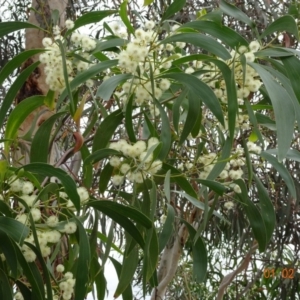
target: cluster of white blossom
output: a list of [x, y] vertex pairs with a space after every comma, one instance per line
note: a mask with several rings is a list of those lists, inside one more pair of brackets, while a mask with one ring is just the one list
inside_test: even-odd
[[[51, 90], [61, 92], [65, 89], [65, 80], [63, 70], [63, 60], [61, 52], [56, 40], [63, 40], [63, 38], [60, 34], [60, 28], [56, 25], [53, 30], [54, 35], [54, 39], [49, 37], [45, 37], [42, 41], [43, 45], [47, 51], [39, 56], [39, 59], [41, 63], [45, 64], [44, 70], [46, 77], [46, 82]], [[89, 36], [75, 32], [71, 35], [71, 39], [72, 45], [69, 46], [81, 49], [78, 54], [87, 60], [89, 56], [88, 52], [96, 48], [96, 41], [90, 38]], [[72, 60], [72, 58], [64, 57], [66, 61], [67, 70], [68, 76], [68, 81], [71, 82], [76, 74], [76, 72], [80, 72], [85, 70], [89, 68], [90, 64], [88, 62], [81, 60]], [[65, 23], [66, 28], [71, 29], [75, 26], [72, 20], [67, 20]], [[90, 87], [93, 86], [93, 82], [90, 78], [85, 84]]]
[[[69, 272], [66, 272], [63, 277], [63, 278], [59, 284], [59, 288], [61, 295], [62, 293], [62, 298], [63, 300], [67, 300], [71, 299], [74, 292], [75, 280], [73, 277], [73, 273]], [[56, 269], [58, 271], [59, 271], [65, 268], [61, 265], [58, 265]]]
[[[25, 207], [22, 203], [22, 201], [18, 201], [15, 210], [18, 213], [15, 219], [31, 229], [29, 218], [29, 213], [36, 224], [45, 224], [49, 227], [43, 227], [43, 230], [37, 230], [38, 243], [41, 250], [42, 257], [48, 257], [51, 253], [51, 246], [59, 242], [62, 234], [72, 234], [76, 232], [77, 228], [76, 223], [71, 221], [59, 224], [59, 207], [53, 205], [51, 209], [53, 215], [47, 217], [42, 214], [45, 204], [38, 200], [36, 195], [33, 193], [35, 188], [33, 184], [29, 181], [25, 181], [13, 174], [8, 181], [10, 193], [17, 194], [19, 198], [25, 202], [29, 208], [29, 212], [25, 212]], [[25, 244], [20, 247], [27, 262], [34, 262], [37, 256], [33, 250]], [[64, 192], [59, 192], [60, 196], [63, 200], [60, 206], [73, 210], [74, 206], [71, 200], [69, 200], [67, 194]], [[78, 187], [77, 189], [80, 199], [80, 203], [83, 204], [89, 200], [89, 194], [85, 187]], [[31, 233], [24, 241], [34, 245], [35, 245], [33, 234]], [[5, 256], [1, 253], [1, 259], [4, 260]]]
[[[168, 90], [171, 84], [171, 82], [167, 79], [160, 79], [156, 78], [163, 71], [171, 67], [173, 60], [178, 58], [182, 55], [175, 53], [175, 47], [171, 44], [158, 44], [158, 33], [152, 30], [156, 24], [152, 21], [148, 21], [143, 25], [144, 29], [140, 28], [135, 31], [135, 38], [129, 43], [127, 45], [125, 49], [121, 51], [118, 57], [119, 61], [119, 65], [124, 73], [131, 73], [136, 76], [133, 81], [128, 81], [124, 83], [121, 90], [116, 92], [115, 94], [125, 105], [130, 95], [134, 94], [135, 105], [148, 107], [150, 114], [154, 117], [160, 114], [158, 109], [153, 102], [153, 98], [160, 99], [164, 91]], [[118, 24], [114, 24], [113, 28], [119, 36], [124, 37], [124, 33], [120, 33], [120, 27]], [[185, 43], [176, 43], [176, 47], [181, 48], [185, 47]], [[152, 71], [155, 79], [152, 84], [149, 75]]]
[[224, 207], [225, 209], [230, 210], [234, 208], [234, 203], [231, 201], [227, 201], [226, 203], [225, 201]]
[[110, 165], [118, 170], [118, 174], [116, 174], [112, 177], [112, 181], [114, 185], [118, 186], [124, 182], [125, 177], [132, 182], [141, 183], [147, 176], [156, 174], [160, 170], [162, 166], [162, 162], [159, 160], [154, 160], [153, 155], [153, 147], [159, 143], [159, 141], [157, 138], [153, 137], [148, 140], [147, 145], [145, 141], [138, 141], [132, 145], [127, 143], [127, 141], [122, 139], [116, 142], [110, 144], [109, 148], [119, 151], [127, 158], [124, 160], [116, 156], [110, 157]]

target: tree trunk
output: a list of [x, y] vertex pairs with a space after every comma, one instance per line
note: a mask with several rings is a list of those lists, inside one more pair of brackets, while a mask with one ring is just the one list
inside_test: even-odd
[[[28, 22], [29, 22], [46, 30], [47, 32], [31, 28], [26, 29], [25, 38], [25, 50], [45, 48], [42, 43], [43, 37], [50, 36], [52, 25], [53, 27], [51, 15], [56, 9], [58, 11], [60, 17], [57, 24], [62, 27], [65, 22], [65, 12], [67, 4], [67, 1], [57, 0], [32, 0], [32, 8]], [[38, 128], [38, 124], [45, 120], [53, 114], [46, 106], [42, 106], [28, 116], [19, 129], [18, 140], [18, 148], [13, 150], [12, 154], [12, 158], [14, 166], [17, 167], [30, 163], [29, 157], [31, 142], [25, 141], [21, 138], [30, 130], [33, 129], [32, 137]], [[16, 105], [26, 98], [36, 95], [46, 95], [49, 88], [45, 81], [45, 76], [44, 67], [41, 63], [28, 78], [19, 92], [16, 98]], [[22, 69], [24, 69], [39, 60], [39, 54], [33, 56], [23, 64]], [[55, 152], [52, 148], [50, 158], [50, 162], [55, 162]]]

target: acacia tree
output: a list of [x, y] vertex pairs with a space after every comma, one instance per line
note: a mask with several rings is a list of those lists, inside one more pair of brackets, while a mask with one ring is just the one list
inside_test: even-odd
[[[296, 199], [296, 190], [292, 176], [282, 161], [286, 159], [299, 160], [299, 152], [291, 148], [297, 139], [295, 123], [299, 115], [297, 76], [298, 52], [287, 44], [287, 36], [298, 39], [297, 25], [292, 16], [286, 15], [276, 20], [261, 34], [253, 21], [237, 8], [221, 0], [219, 9], [208, 13], [201, 11], [191, 23], [178, 18], [185, 10], [185, 2], [177, 0], [168, 7], [161, 6], [161, 17], [156, 23], [136, 13], [139, 20], [128, 20], [127, 2], [121, 3], [119, 11], [113, 10], [90, 12], [73, 21], [64, 21], [64, 7], [33, 3], [32, 23], [8, 22], [0, 25], [1, 36], [22, 28], [30, 28], [41, 36], [43, 49], [27, 50], [13, 58], [0, 72], [0, 83], [18, 66], [24, 62], [23, 71], [9, 89], [0, 111], [2, 125], [15, 97], [18, 101], [5, 124], [4, 148], [1, 173], [3, 201], [1, 205], [2, 298], [29, 299], [83, 299], [96, 285], [97, 299], [104, 299], [106, 285], [103, 270], [112, 248], [124, 255], [122, 264], [110, 256], [120, 280], [114, 296], [132, 299], [131, 281], [137, 275], [144, 294], [151, 290], [153, 300], [164, 298], [182, 255], [193, 254], [192, 274], [195, 282], [205, 282], [214, 269], [208, 267], [207, 250], [211, 236], [228, 231], [231, 216], [242, 231], [229, 235], [239, 241], [246, 256], [235, 272], [223, 278], [218, 294], [219, 300], [235, 276], [247, 268], [250, 258], [257, 250], [268, 255], [274, 232], [281, 224], [276, 223], [277, 206], [274, 197], [278, 190], [270, 178], [283, 179], [287, 187], [289, 196]], [[105, 33], [95, 39], [78, 33], [76, 29], [116, 14], [123, 23], [104, 23]], [[255, 41], [250, 41], [222, 23], [222, 12], [254, 31]], [[284, 36], [285, 48], [276, 44], [280, 34]], [[226, 209], [235, 212], [239, 217], [226, 214]], [[124, 233], [118, 239], [115, 235], [121, 229]], [[295, 283], [291, 280], [290, 287], [295, 288]], [[267, 140], [271, 129], [272, 140]], [[118, 248], [118, 240], [124, 241]]]

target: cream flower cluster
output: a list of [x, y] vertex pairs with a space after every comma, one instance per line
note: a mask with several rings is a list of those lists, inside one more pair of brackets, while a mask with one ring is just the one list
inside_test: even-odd
[[[232, 181], [243, 178], [243, 170], [241, 169], [245, 164], [244, 150], [239, 147], [232, 154], [232, 159], [228, 162], [226, 164], [224, 169], [219, 175], [220, 180], [222, 180], [223, 184], [230, 187], [237, 193], [241, 193], [240, 187], [236, 184], [232, 183]], [[209, 153], [202, 156], [198, 158], [198, 162], [202, 165], [201, 168], [202, 170], [199, 174], [199, 178], [206, 179], [213, 168], [217, 162], [217, 158], [218, 158], [216, 153]]]
[[[42, 41], [43, 45], [47, 51], [39, 56], [40, 63], [46, 64], [44, 69], [46, 77], [46, 82], [51, 90], [59, 92], [62, 92], [65, 88], [66, 83], [65, 82], [63, 70], [63, 60], [61, 52], [56, 40], [63, 40], [63, 38], [60, 34], [60, 29], [57, 25], [54, 28], [54, 42], [50, 37], [45, 37]], [[74, 32], [71, 36], [71, 40], [72, 44], [70, 47], [76, 48], [80, 47], [82, 50], [78, 54], [87, 59], [89, 58], [88, 52], [95, 49], [96, 45], [96, 41], [90, 38], [89, 36]], [[77, 72], [83, 71], [89, 68], [90, 64], [82, 60], [79, 60], [74, 62], [71, 58], [65, 57], [67, 68], [68, 76], [68, 82], [72, 81]], [[72, 29], [74, 26], [74, 22], [68, 19], [65, 24], [67, 29]], [[88, 80], [86, 84], [89, 86], [93, 86], [92, 80]]]
[[[148, 20], [144, 25], [145, 30], [140, 28], [135, 31], [135, 37], [131, 42], [127, 44], [126, 49], [122, 50], [118, 57], [121, 70], [126, 73], [132, 73], [136, 78], [132, 81], [128, 81], [124, 83], [121, 90], [116, 92], [115, 94], [125, 105], [129, 97], [127, 96], [134, 94], [134, 101], [135, 105], [140, 106], [144, 105], [149, 108], [150, 114], [154, 117], [159, 115], [159, 110], [153, 103], [153, 98], [160, 99], [165, 91], [168, 90], [171, 84], [168, 79], [157, 79], [156, 76], [160, 74], [165, 70], [170, 68], [173, 60], [179, 58], [180, 54], [175, 53], [175, 47], [181, 48], [185, 47], [185, 43], [178, 43], [174, 46], [170, 44], [163, 45], [158, 43], [158, 34], [152, 30], [155, 26], [154, 22]], [[149, 77], [150, 72], [153, 72], [154, 76], [154, 85], [153, 87]], [[120, 33], [120, 27], [118, 24], [114, 24], [113, 29]]]
[[[41, 252], [42, 257], [48, 257], [51, 253], [51, 246], [59, 242], [62, 234], [74, 234], [77, 230], [77, 226], [75, 222], [68, 221], [63, 226], [59, 224], [59, 219], [57, 215], [60, 213], [58, 207], [53, 206], [52, 211], [53, 215], [48, 216], [48, 218], [42, 215], [42, 210], [45, 204], [38, 200], [37, 201], [37, 196], [33, 194], [35, 187], [31, 182], [18, 178], [14, 175], [8, 179], [9, 189], [8, 197], [11, 193], [15, 194], [26, 203], [29, 208], [29, 212], [25, 212], [25, 208], [21, 201], [18, 201], [18, 205], [14, 208], [18, 213], [15, 219], [21, 223], [22, 223], [30, 228], [29, 215], [30, 214], [34, 222], [38, 225], [36, 228], [42, 224], [48, 226], [43, 227], [43, 231], [39, 229], [37, 231], [38, 242]], [[24, 243], [21, 248], [25, 259], [29, 262], [35, 261], [37, 255]], [[89, 200], [89, 194], [85, 187], [78, 187], [77, 189], [80, 199], [80, 203], [83, 204]], [[74, 207], [71, 201], [64, 192], [60, 192], [60, 197], [65, 200], [59, 205], [73, 210]], [[24, 241], [34, 245], [35, 245], [34, 239], [32, 232]], [[5, 259], [5, 255], [1, 255], [1, 259]], [[57, 207], [58, 211], [55, 211]]]
[[75, 281], [76, 281], [73, 277], [73, 273], [69, 272], [66, 272], [64, 275], [63, 279], [59, 284], [59, 288], [60, 292], [62, 295], [62, 299], [67, 300], [71, 299], [74, 292]]
[[162, 166], [162, 162], [159, 160], [153, 160], [153, 151], [148, 150], [159, 143], [159, 139], [153, 137], [148, 140], [147, 144], [143, 141], [138, 141], [132, 145], [127, 143], [127, 141], [122, 139], [117, 142], [111, 143], [109, 147], [110, 148], [121, 152], [126, 158], [125, 160], [121, 160], [119, 157], [115, 156], [111, 157], [109, 163], [118, 170], [119, 174], [117, 174], [112, 177], [112, 181], [114, 185], [118, 186], [124, 182], [125, 177], [132, 182], [142, 183], [144, 179], [150, 175], [154, 175], [160, 170]]

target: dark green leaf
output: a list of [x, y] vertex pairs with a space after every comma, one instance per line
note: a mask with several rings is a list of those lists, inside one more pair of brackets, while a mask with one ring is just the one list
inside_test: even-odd
[[258, 177], [254, 174], [253, 174], [256, 184], [258, 192], [258, 197], [259, 197], [261, 212], [262, 218], [264, 222], [266, 230], [266, 242], [268, 243], [270, 240], [272, 236], [275, 226], [276, 221], [276, 217], [273, 204], [270, 199], [267, 191]]
[[230, 54], [225, 47], [224, 47], [218, 42], [212, 38], [203, 34], [197, 33], [178, 33], [178, 34], [168, 37], [161, 42], [162, 43], [183, 42], [188, 43], [203, 49], [225, 60], [227, 60], [231, 58]]
[[96, 23], [101, 21], [103, 19], [117, 12], [118, 11], [112, 10], [107, 10], [105, 11], [95, 11], [87, 13], [78, 18], [75, 22], [75, 26], [72, 28], [72, 32], [73, 31], [78, 28], [92, 23]]
[[22, 52], [14, 57], [8, 62], [6, 64], [1, 70], [0, 73], [0, 84], [1, 86], [4, 81], [9, 75], [10, 74], [24, 62], [29, 58], [36, 54], [40, 53], [45, 51], [45, 49], [33, 49], [29, 50]]
[[66, 113], [64, 112], [60, 112], [62, 113], [56, 113], [56, 114], [52, 116], [44, 122], [42, 124], [39, 128], [35, 134], [31, 145], [30, 152], [30, 162], [42, 162], [47, 163], [48, 161], [49, 149], [50, 141], [50, 137], [52, 130], [53, 126], [59, 117]]
[[160, 76], [163, 78], [170, 78], [176, 80], [189, 89], [194, 94], [199, 96], [200, 100], [204, 102], [206, 105], [216, 117], [223, 126], [224, 124], [224, 118], [222, 109], [218, 99], [215, 95], [213, 91], [204, 83], [196, 77], [192, 75], [181, 73], [171, 73]]
[[128, 42], [129, 41], [119, 38], [114, 38], [100, 43], [99, 42], [96, 48], [93, 52], [94, 53], [95, 53], [108, 49], [119, 46], [121, 47], [126, 45]]
[[161, 19], [161, 21], [163, 21], [170, 18], [171, 17], [176, 13], [180, 11], [184, 6], [186, 2], [186, 0], [174, 0], [167, 8], [167, 9], [163, 15]]
[[115, 168], [111, 166], [108, 162], [101, 172], [99, 180], [99, 189], [100, 193], [104, 193], [106, 190], [111, 177], [114, 169]]
[[17, 278], [18, 265], [17, 257], [13, 242], [6, 232], [5, 228], [2, 228], [1, 226], [0, 232], [0, 236], [1, 240], [0, 247], [1, 251], [4, 255], [9, 266], [13, 277], [16, 278]]
[[[1, 102], [0, 115], [0, 127], [4, 126], [3, 125], [4, 120], [6, 117], [8, 110], [11, 108], [12, 104], [27, 78], [28, 78], [33, 71], [39, 64], [39, 62], [36, 62], [25, 69], [17, 78], [11, 86], [8, 91], [2, 103]], [[39, 97], [41, 97], [42, 96], [35, 96], [30, 98]]]
[[[206, 277], [208, 262], [207, 253], [205, 245], [201, 237], [198, 237], [196, 241], [192, 243], [194, 244], [192, 245], [193, 261], [193, 276], [195, 281], [199, 283], [204, 281]], [[196, 231], [188, 222], [184, 222], [189, 232], [191, 238], [193, 241], [196, 235]]]
[[[123, 300], [131, 300], [133, 299], [132, 288], [131, 290], [131, 285], [128, 285], [127, 289], [123, 292], [122, 296]], [[121, 273], [122, 267], [122, 266], [118, 261], [111, 257], [109, 257], [115, 268], [117, 274], [119, 279]]]
[[244, 209], [249, 220], [254, 236], [258, 243], [259, 247], [259, 251], [261, 252], [265, 251], [267, 244], [267, 236], [265, 224], [262, 218], [262, 216], [260, 212], [253, 202], [249, 199], [246, 187], [244, 181], [240, 179], [234, 182], [239, 185], [241, 189], [241, 193], [237, 195], [242, 203], [244, 204]]
[[180, 31], [180, 28], [192, 28], [203, 32], [209, 34], [214, 37], [220, 40], [232, 48], [234, 48], [240, 45], [248, 45], [248, 43], [246, 39], [242, 36], [230, 28], [218, 23], [213, 22], [209, 21], [199, 20], [201, 21], [195, 21], [187, 23], [183, 25], [178, 29], [176, 30]]
[[120, 152], [112, 149], [102, 149], [95, 151], [95, 152], [87, 157], [84, 161], [84, 165], [93, 164], [103, 159], [113, 155], [118, 156], [122, 155], [121, 154]]
[[185, 120], [183, 129], [180, 138], [179, 143], [180, 145], [184, 143], [188, 136], [191, 132], [195, 125], [199, 115], [202, 115], [200, 114], [201, 108], [201, 102], [198, 95], [198, 94], [193, 93], [190, 89], [188, 97], [189, 108], [188, 106], [188, 112]]
[[160, 234], [159, 235], [159, 252], [160, 254], [167, 244], [172, 234], [174, 226], [175, 215], [175, 211], [173, 207], [169, 204], [167, 204], [167, 217], [165, 223], [163, 224], [163, 228]]
[[295, 116], [295, 112], [293, 103], [289, 95], [285, 89], [280, 85], [276, 81], [274, 77], [263, 67], [259, 65], [254, 63], [249, 63], [258, 73], [263, 81], [272, 102], [274, 110], [276, 123], [278, 142], [278, 147], [279, 151], [278, 156], [279, 161], [283, 160], [290, 146], [293, 136], [294, 130]]
[[7, 217], [0, 216], [0, 228], [5, 231], [6, 234], [10, 237], [16, 242], [22, 245], [24, 241], [24, 239], [28, 236], [29, 232], [29, 228], [18, 221]]
[[9, 300], [13, 300], [13, 296], [11, 286], [8, 278], [6, 272], [4, 272], [1, 268], [0, 271], [0, 291], [2, 299]]
[[134, 34], [135, 31], [132, 25], [131, 26], [131, 21], [129, 20], [128, 15], [127, 6], [128, 2], [129, 1], [125, 0], [120, 6], [119, 14], [122, 20], [128, 31], [129, 32], [132, 34]]
[[77, 188], [76, 184], [72, 178], [63, 170], [59, 168], [55, 168], [54, 166], [46, 164], [47, 163], [33, 163], [26, 165], [23, 167], [25, 171], [27, 171], [39, 174], [44, 176], [55, 177], [60, 180], [63, 185], [68, 196], [73, 203], [76, 209], [79, 210], [80, 208], [80, 200], [79, 196], [77, 192]]
[[262, 157], [272, 164], [272, 165], [277, 171], [285, 182], [287, 186], [292, 197], [296, 199], [296, 192], [294, 182], [292, 177], [289, 172], [283, 164], [278, 161], [275, 157], [265, 151], [260, 154], [261, 158]]
[[0, 38], [8, 34], [21, 29], [32, 28], [33, 28], [44, 31], [43, 29], [37, 26], [27, 22], [12, 21], [14, 22], [1, 22], [0, 25]]
[[[116, 65], [118, 61], [119, 60], [108, 60], [95, 65], [84, 71], [78, 74], [70, 83], [70, 87], [73, 92], [78, 86], [79, 86], [85, 82], [89, 79], [107, 69]], [[57, 107], [59, 106], [66, 97], [67, 95], [67, 90], [65, 89], [61, 94], [57, 102]]]
[[77, 218], [77, 227], [79, 234], [79, 253], [77, 269], [75, 279], [76, 277], [75, 289], [74, 293], [75, 295], [75, 299], [73, 300], [81, 300], [85, 298], [87, 294], [87, 289], [89, 281], [89, 271], [91, 258], [90, 253], [89, 241], [85, 230], [83, 226], [81, 221]]
[[221, 0], [220, 3], [220, 8], [224, 13], [233, 17], [236, 19], [241, 21], [245, 23], [251, 27], [251, 28], [255, 27], [255, 24], [246, 14], [236, 7], [223, 0]]
[[133, 279], [134, 275], [135, 272], [138, 265], [139, 257], [138, 252], [138, 248], [136, 245], [131, 252], [130, 250], [130, 253], [126, 253], [123, 257], [123, 262], [121, 272], [119, 276], [119, 281], [118, 285], [114, 294], [115, 299], [116, 298], [124, 292], [130, 284]]
[[126, 106], [125, 119], [125, 126], [129, 139], [132, 143], [135, 143], [136, 141], [136, 136], [134, 131], [132, 114], [133, 108], [133, 101], [134, 95], [132, 94], [129, 99]]
[[155, 99], [154, 98], [154, 102], [155, 104], [158, 108], [160, 112], [161, 122], [161, 130], [160, 139], [162, 143], [162, 146], [158, 155], [158, 157], [160, 160], [164, 160], [167, 156], [169, 152], [171, 145], [171, 133], [169, 119], [165, 111], [160, 103]]
[[283, 48], [268, 48], [263, 50], [262, 50], [255, 53], [255, 56], [259, 58], [270, 57], [278, 57], [293, 56], [293, 54], [287, 50]]
[[105, 148], [108, 144], [117, 127], [121, 124], [123, 118], [123, 114], [121, 110], [116, 110], [105, 118], [100, 125], [97, 130], [95, 134], [92, 150], [93, 154], [96, 150], [99, 150]]
[[103, 82], [98, 89], [96, 95], [106, 101], [110, 99], [114, 91], [119, 84], [124, 82], [129, 79], [133, 77], [132, 76], [131, 74], [120, 74], [111, 77]]
[[261, 36], [261, 38], [262, 38], [275, 32], [288, 32], [293, 34], [298, 41], [299, 37], [298, 34], [298, 29], [297, 24], [295, 20], [292, 16], [288, 15], [286, 15], [281, 17], [280, 17], [277, 19], [266, 28], [263, 32]]

